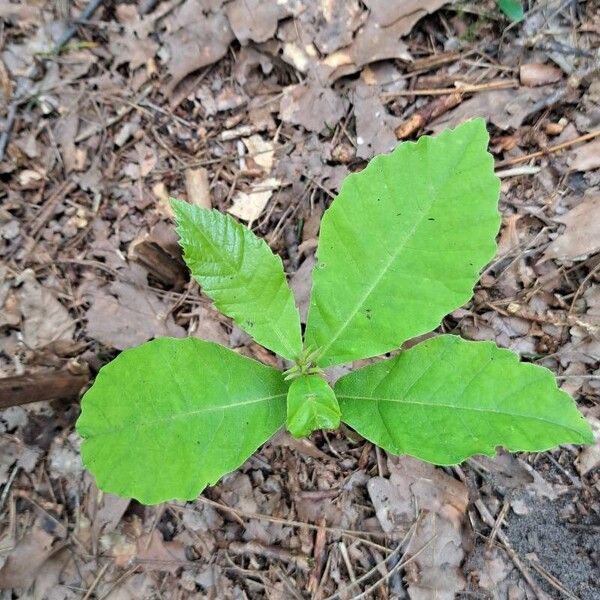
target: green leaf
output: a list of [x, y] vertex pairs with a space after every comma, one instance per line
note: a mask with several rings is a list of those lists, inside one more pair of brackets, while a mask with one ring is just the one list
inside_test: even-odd
[[287, 428], [293, 436], [298, 438], [307, 436], [316, 429], [337, 429], [340, 424], [340, 408], [334, 392], [325, 380], [316, 375], [303, 375], [293, 381], [289, 389], [287, 399]]
[[342, 420], [366, 438], [394, 454], [407, 454], [440, 465], [455, 464], [474, 454], [493, 455], [497, 446], [503, 446], [511, 451], [543, 451], [562, 443], [593, 443], [592, 432], [569, 395], [558, 389], [552, 373], [543, 367], [519, 362], [517, 355], [490, 342], [470, 342], [452, 335], [444, 335], [425, 341], [391, 359], [361, 369], [340, 379], [335, 388], [342, 412]]
[[100, 370], [93, 386], [84, 396], [77, 429], [83, 439], [82, 456], [86, 468], [94, 474], [100, 489], [117, 495], [132, 497], [147, 505], [173, 499], [188, 500], [196, 498], [203, 489], [238, 467], [284, 423], [287, 386], [280, 372], [218, 345], [193, 338], [182, 339], [160, 338], [123, 353]]
[[521, 22], [524, 18], [524, 11], [521, 2], [517, 0], [497, 0], [497, 4], [500, 9], [511, 21], [516, 22]]
[[434, 329], [445, 315], [469, 300], [480, 270], [494, 255], [500, 218], [497, 208], [500, 182], [493, 172], [493, 159], [487, 151], [488, 136], [483, 119], [475, 119], [435, 137], [423, 136], [415, 143], [402, 143], [391, 154], [378, 156], [361, 172], [349, 176], [322, 220], [317, 263], [313, 272], [313, 286], [306, 333], [306, 346], [319, 352], [318, 365], [327, 366], [378, 355], [399, 347], [406, 340]]
[[172, 199], [178, 226], [177, 230], [184, 253], [184, 258], [194, 277], [200, 284], [204, 293], [212, 299], [219, 310], [231, 318], [259, 343], [287, 359], [294, 360], [300, 355], [302, 348], [300, 318], [290, 289], [287, 283], [281, 259], [273, 253], [265, 242], [231, 217], [216, 210], [209, 210]]

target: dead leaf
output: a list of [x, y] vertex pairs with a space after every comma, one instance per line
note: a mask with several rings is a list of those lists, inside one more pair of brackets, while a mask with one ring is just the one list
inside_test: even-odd
[[40, 568], [53, 552], [52, 545], [55, 537], [47, 533], [40, 525], [36, 524], [30, 528], [11, 551], [4, 564], [0, 569], [0, 589], [7, 590], [18, 588], [29, 588]]
[[56, 298], [51, 289], [40, 284], [35, 278], [34, 272], [28, 269], [22, 273], [19, 279], [22, 283], [16, 294], [19, 308], [22, 316], [21, 330], [25, 344], [31, 348], [41, 348], [55, 342], [72, 341], [75, 330], [75, 322], [70, 316], [68, 311]]
[[226, 6], [226, 12], [231, 28], [239, 42], [244, 45], [251, 40], [259, 43], [264, 42], [272, 38], [276, 32], [278, 21], [284, 18], [290, 14], [286, 7], [284, 2], [266, 2], [262, 0], [234, 0]]
[[398, 59], [408, 62], [412, 62], [412, 57], [405, 43], [400, 40], [409, 33], [417, 22], [427, 14], [434, 12], [447, 3], [447, 0], [428, 0], [424, 2], [415, 0], [366, 0], [365, 3], [371, 11], [365, 24], [360, 28], [353, 41], [349, 46], [329, 55], [322, 63], [332, 70], [329, 77], [332, 82], [343, 76], [351, 74], [370, 63], [387, 59]]
[[322, 54], [327, 55], [351, 43], [354, 32], [360, 24], [364, 14], [357, 0], [328, 0], [324, 2], [309, 3], [319, 12], [313, 18], [314, 30], [313, 41], [315, 45]]
[[600, 168], [600, 138], [584, 145], [580, 146], [573, 152], [574, 156], [570, 164], [570, 168], [576, 171], [588, 171]]
[[289, 86], [284, 89], [280, 105], [280, 117], [283, 121], [297, 125], [300, 125], [309, 131], [320, 132], [326, 128], [333, 129], [340, 119], [344, 116], [347, 103], [340, 95], [330, 88], [323, 86], [311, 79], [306, 83]]
[[578, 457], [575, 461], [575, 465], [580, 475], [585, 475], [600, 464], [600, 420], [592, 417], [588, 417], [588, 420], [592, 428], [596, 440], [593, 445], [585, 446], [581, 451]]
[[27, 473], [30, 473], [36, 465], [39, 458], [39, 451], [35, 449], [8, 437], [0, 437], [0, 485], [5, 484], [12, 469], [17, 467]]
[[447, 127], [454, 127], [466, 120], [478, 116], [484, 117], [499, 128], [505, 130], [511, 128], [516, 129], [522, 124], [534, 104], [546, 96], [549, 92], [542, 88], [523, 88], [518, 90], [498, 90], [481, 92], [476, 94], [471, 98], [463, 102], [455, 109], [441, 116], [430, 124], [430, 128], [435, 134]]
[[464, 556], [462, 534], [462, 529], [468, 503], [468, 493], [465, 485], [434, 466], [406, 456], [400, 457], [388, 457], [389, 480], [377, 476], [368, 482], [367, 487], [379, 522], [386, 533], [397, 539], [403, 538], [416, 521], [416, 525], [406, 552], [408, 556], [414, 556], [414, 560], [406, 570], [409, 594], [412, 600], [453, 600], [457, 592], [464, 589], [465, 583], [460, 567]]
[[274, 159], [274, 144], [270, 141], [263, 140], [261, 136], [256, 134], [242, 140], [245, 145], [252, 160], [267, 173], [271, 171]]
[[134, 70], [144, 65], [155, 56], [159, 46], [150, 35], [156, 27], [153, 17], [140, 17], [138, 7], [133, 4], [124, 4], [120, 3], [116, 7], [117, 18], [122, 25], [117, 32], [109, 32], [109, 49], [114, 58], [113, 68], [129, 63], [130, 69]]
[[314, 254], [310, 254], [302, 263], [296, 272], [290, 279], [290, 286], [293, 292], [295, 301], [301, 316], [301, 321], [305, 324], [309, 305], [312, 280], [312, 271], [316, 261]]
[[536, 87], [558, 82], [562, 79], [562, 71], [557, 67], [551, 64], [535, 63], [529, 63], [527, 64], [521, 64], [519, 71], [519, 76], [521, 84], [528, 87]]
[[210, 209], [212, 205], [209, 186], [208, 173], [206, 169], [202, 168], [196, 169], [187, 169], [185, 172], [185, 182], [187, 197], [190, 203], [200, 207]]
[[264, 180], [253, 185], [249, 192], [238, 192], [234, 198], [232, 207], [227, 211], [239, 219], [250, 223], [254, 221], [259, 217], [272, 195], [274, 190], [280, 187], [280, 181], [272, 177]]
[[211, 341], [225, 346], [229, 346], [229, 337], [219, 321], [214, 310], [211, 310], [202, 306], [198, 306], [194, 312], [194, 323], [189, 329], [189, 334], [193, 336], [207, 341]]
[[169, 20], [170, 32], [164, 39], [170, 51], [167, 67], [172, 78], [166, 89], [167, 95], [171, 95], [179, 83], [189, 74], [201, 68], [214, 63], [225, 55], [234, 36], [226, 16], [220, 13], [203, 15], [203, 3], [199, 0], [186, 0], [182, 6], [177, 9]]
[[416, 22], [425, 16], [436, 11], [452, 0], [363, 0], [370, 10], [372, 19], [384, 28], [401, 21], [402, 25], [402, 35], [407, 35], [412, 29]]
[[409, 595], [412, 600], [454, 600], [458, 592], [464, 589], [466, 582], [460, 568], [464, 555], [461, 532], [447, 520], [435, 513], [427, 513], [419, 522], [406, 550], [407, 557], [417, 556], [413, 562], [407, 565], [406, 574]]
[[152, 338], [160, 336], [185, 337], [186, 331], [175, 323], [169, 311], [169, 305], [150, 291], [122, 281], [115, 281], [106, 288], [91, 288], [92, 305], [86, 314], [88, 335], [107, 346], [121, 350], [138, 345]]
[[176, 540], [170, 541], [165, 541], [161, 533], [155, 528], [151, 534], [145, 534], [139, 537], [137, 541], [137, 551], [136, 560], [144, 565], [144, 570], [154, 570], [167, 571], [173, 573], [179, 569], [184, 564], [188, 562], [185, 550], [185, 546], [180, 542]]
[[600, 249], [600, 195], [587, 195], [579, 204], [564, 215], [553, 218], [567, 227], [549, 246], [544, 253], [543, 258], [575, 259], [583, 257], [596, 252]]
[[354, 110], [356, 121], [356, 132], [357, 154], [358, 158], [370, 159], [377, 154], [392, 152], [397, 144], [395, 129], [402, 120], [389, 114], [379, 98], [377, 88], [369, 86], [360, 85], [356, 87], [354, 98]]

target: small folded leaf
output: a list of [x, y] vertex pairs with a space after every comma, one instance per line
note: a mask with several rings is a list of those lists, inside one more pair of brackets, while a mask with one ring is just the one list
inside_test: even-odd
[[475, 119], [435, 137], [423, 136], [415, 143], [403, 143], [391, 154], [378, 156], [361, 172], [349, 176], [321, 222], [317, 264], [313, 271], [313, 285], [306, 332], [306, 348], [321, 352], [316, 364], [327, 366], [378, 355], [399, 347], [406, 340], [434, 329], [445, 315], [469, 300], [480, 270], [494, 255], [500, 219], [498, 211], [499, 180], [494, 174], [492, 157], [487, 151], [488, 136], [483, 119]]
[[82, 412], [77, 422], [77, 430], [83, 439], [82, 452], [83, 462], [96, 478], [98, 486], [106, 492], [135, 498], [144, 504], [154, 504], [171, 499], [190, 500], [197, 497], [204, 488], [217, 482], [223, 475], [236, 469], [284, 423], [287, 386], [280, 372], [218, 345], [193, 338], [182, 339], [160, 338], [123, 353], [100, 370], [94, 384], [82, 399]]
[[501, 11], [512, 21], [516, 23], [522, 21], [524, 18], [524, 12], [522, 4], [519, 0], [497, 0], [497, 4]]
[[570, 396], [557, 388], [554, 377], [548, 369], [519, 361], [517, 355], [490, 342], [470, 342], [452, 335], [442, 335], [421, 343], [391, 359], [361, 369], [338, 380], [334, 388], [342, 411], [342, 420], [367, 439], [394, 454], [407, 454], [440, 465], [455, 464], [474, 454], [493, 455], [497, 446], [502, 446], [511, 451], [542, 451], [566, 443], [584, 444], [594, 442], [590, 427], [578, 412]]
[[300, 318], [292, 293], [287, 283], [281, 259], [273, 253], [265, 242], [231, 217], [216, 210], [209, 210], [172, 199], [172, 204], [177, 220], [177, 230], [184, 253], [184, 258], [194, 277], [200, 284], [203, 292], [213, 300], [217, 308], [232, 319], [259, 343], [285, 358], [293, 360], [298, 357], [302, 349]]
[[340, 422], [340, 407], [333, 391], [326, 381], [317, 375], [304, 375], [294, 380], [289, 389], [287, 399], [287, 428], [294, 437], [302, 437], [307, 436], [316, 429], [338, 429]]

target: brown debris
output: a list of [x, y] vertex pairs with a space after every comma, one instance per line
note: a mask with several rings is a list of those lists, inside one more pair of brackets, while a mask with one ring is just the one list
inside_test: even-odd
[[571, 210], [566, 214], [554, 219], [566, 226], [566, 230], [556, 238], [545, 251], [544, 258], [577, 259], [596, 252], [600, 249], [600, 196], [591, 194], [585, 197]]
[[462, 103], [463, 97], [460, 92], [455, 92], [457, 93], [445, 95], [435, 99], [413, 114], [408, 120], [396, 127], [395, 132], [396, 138], [400, 140], [409, 138], [422, 129], [431, 121], [442, 115]]
[[[451, 600], [456, 595], [518, 600], [562, 590], [581, 600], [597, 598], [592, 558], [598, 546], [598, 444], [517, 456], [475, 457], [460, 467], [434, 468], [407, 457], [391, 458], [347, 427], [297, 440], [282, 430], [235, 472], [209, 488], [197, 500], [150, 507], [102, 493], [82, 465], [74, 425], [87, 364], [94, 375], [119, 350], [160, 335], [191, 336], [212, 340], [278, 369], [282, 361], [252, 341], [213, 308], [183, 264], [168, 202], [170, 196], [238, 215], [281, 256], [303, 314], [307, 309], [320, 221], [346, 174], [361, 169], [372, 154], [391, 150], [401, 140], [481, 115], [487, 118], [493, 156], [502, 177], [500, 207], [503, 217], [498, 252], [484, 273], [473, 301], [446, 317], [440, 330], [495, 342], [551, 369], [596, 427], [600, 386], [600, 294], [593, 197], [600, 176], [596, 160], [600, 94], [597, 78], [598, 19], [592, 2], [578, 3], [577, 11], [536, 3], [523, 22], [509, 27], [497, 9], [485, 14], [473, 2], [353, 0], [259, 2], [255, 0], [144, 0], [138, 3], [58, 2], [0, 0], [2, 31], [0, 69], [0, 392], [10, 400], [28, 398], [39, 401], [0, 409], [0, 583], [30, 587], [6, 593], [31, 598], [219, 598], [295, 598], [302, 589], [321, 600], [333, 596]], [[58, 56], [51, 53], [66, 32], [72, 37]], [[346, 365], [327, 374], [331, 381], [350, 370]], [[88, 5], [96, 7], [87, 19], [76, 21]]]
[[528, 87], [536, 87], [558, 82], [562, 79], [562, 71], [553, 65], [537, 63], [528, 63], [520, 66], [519, 72], [519, 76], [521, 84]]

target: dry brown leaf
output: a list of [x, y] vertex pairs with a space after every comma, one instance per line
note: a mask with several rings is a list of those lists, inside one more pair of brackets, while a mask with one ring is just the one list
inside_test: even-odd
[[17, 467], [27, 473], [31, 472], [37, 463], [39, 456], [39, 451], [24, 444], [10, 438], [0, 437], [0, 485], [5, 484], [9, 477], [12, 469]]
[[310, 294], [312, 282], [312, 274], [313, 268], [316, 263], [316, 259], [313, 253], [302, 262], [295, 274], [290, 278], [290, 286], [293, 292], [295, 301], [301, 316], [301, 321], [305, 324], [307, 315], [310, 298]]
[[600, 139], [590, 142], [575, 149], [573, 153], [574, 157], [570, 164], [570, 168], [576, 171], [587, 171], [600, 168]]
[[109, 49], [114, 58], [113, 69], [128, 63], [132, 71], [154, 58], [159, 47], [150, 35], [155, 28], [154, 18], [148, 17], [140, 17], [137, 5], [120, 3], [116, 7], [117, 18], [122, 25], [117, 32], [109, 32]]
[[416, 22], [426, 15], [434, 12], [441, 8], [442, 6], [451, 2], [451, 0], [365, 0], [365, 3], [370, 10], [372, 18], [383, 27], [387, 27], [400, 21], [402, 22], [403, 30], [403, 35], [409, 34]]
[[262, 0], [234, 0], [226, 5], [226, 13], [235, 36], [241, 44], [246, 44], [251, 40], [259, 43], [264, 42], [272, 38], [276, 32], [278, 21], [284, 18], [290, 14], [284, 2], [266, 2]]
[[584, 257], [600, 250], [600, 194], [587, 196], [574, 208], [565, 214], [554, 219], [560, 223], [566, 225], [566, 229], [552, 242], [545, 252], [543, 258], [574, 259]]
[[322, 63], [332, 70], [329, 78], [333, 81], [343, 76], [356, 72], [363, 66], [373, 62], [388, 59], [398, 59], [410, 62], [412, 58], [406, 45], [400, 39], [410, 33], [413, 27], [422, 17], [435, 11], [448, 2], [447, 0], [429, 0], [425, 1], [411, 0], [366, 0], [365, 3], [371, 11], [366, 22], [359, 30], [351, 44], [334, 53], [330, 54]]
[[211, 341], [225, 346], [229, 346], [229, 337], [220, 323], [214, 310], [210, 310], [202, 306], [198, 306], [194, 312], [194, 324], [190, 329], [189, 334], [193, 336], [207, 341]]
[[397, 146], [397, 140], [394, 131], [402, 120], [389, 114], [379, 98], [377, 88], [361, 85], [356, 88], [354, 96], [354, 112], [356, 120], [356, 136], [357, 149], [356, 154], [359, 158], [370, 159], [377, 154], [390, 152]]
[[176, 325], [169, 311], [169, 304], [159, 298], [150, 291], [125, 282], [115, 281], [107, 288], [97, 288], [91, 290], [92, 305], [86, 314], [88, 335], [107, 346], [121, 350], [138, 345], [152, 338], [161, 336], [184, 337], [186, 332], [182, 327]]
[[0, 590], [13, 590], [17, 588], [29, 588], [40, 568], [53, 552], [52, 547], [54, 537], [45, 531], [37, 522], [33, 527], [29, 529], [10, 552], [4, 564], [0, 569]]
[[259, 217], [272, 195], [274, 190], [280, 186], [280, 181], [272, 177], [264, 180], [253, 185], [249, 192], [238, 192], [234, 198], [232, 207], [227, 211], [239, 219], [250, 223], [254, 221]]
[[436, 133], [447, 127], [454, 127], [466, 120], [479, 116], [485, 117], [489, 121], [501, 129], [518, 128], [527, 116], [533, 105], [547, 95], [548, 91], [542, 88], [525, 88], [518, 90], [499, 90], [480, 92], [476, 94], [470, 99], [463, 102], [455, 109], [441, 116], [430, 124], [430, 129]]
[[411, 600], [453, 600], [457, 592], [464, 589], [465, 581], [460, 568], [464, 556], [462, 534], [463, 523], [468, 503], [468, 493], [465, 485], [432, 465], [409, 457], [388, 457], [387, 465], [390, 472], [390, 479], [375, 477], [368, 482], [367, 488], [375, 509], [377, 518], [383, 529], [387, 534], [397, 539], [404, 537], [416, 520], [416, 527], [406, 551], [407, 555], [416, 557], [406, 572]]
[[55, 342], [64, 341], [72, 341], [75, 330], [75, 322], [70, 316], [68, 311], [56, 298], [51, 290], [37, 282], [33, 271], [29, 269], [23, 272], [19, 279], [23, 283], [16, 293], [19, 309], [22, 316], [21, 330], [25, 344], [31, 348], [41, 348]]
[[406, 557], [417, 556], [413, 562], [407, 565], [406, 574], [408, 585], [408, 592], [411, 600], [454, 600], [458, 592], [464, 589], [466, 582], [460, 568], [464, 555], [461, 532], [442, 516], [435, 513], [427, 513], [419, 522], [406, 550]]
[[167, 571], [173, 573], [177, 570], [184, 564], [188, 562], [184, 544], [176, 540], [170, 541], [165, 541], [161, 533], [155, 528], [151, 534], [142, 535], [137, 541], [137, 551], [136, 560], [144, 565], [144, 570], [154, 570]]
[[198, 168], [196, 169], [187, 169], [185, 172], [185, 183], [187, 198], [190, 203], [200, 207], [210, 209], [212, 206], [209, 185], [208, 173], [206, 169], [202, 168]]
[[334, 81], [342, 77], [356, 72], [363, 66], [373, 62], [388, 59], [398, 59], [408, 62], [412, 61], [412, 57], [409, 52], [408, 47], [401, 39], [406, 33], [406, 23], [401, 19], [388, 27], [383, 28], [373, 19], [369, 19], [358, 31], [351, 45], [331, 54], [323, 61], [323, 65], [330, 70], [329, 80]]
[[177, 9], [170, 21], [171, 32], [164, 39], [170, 51], [170, 56], [167, 67], [172, 78], [166, 89], [167, 95], [171, 95], [179, 83], [188, 75], [201, 68], [214, 63], [225, 55], [234, 36], [226, 17], [220, 13], [204, 16], [203, 7], [201, 0], [186, 0], [184, 4]]
[[596, 440], [593, 445], [585, 446], [581, 451], [575, 462], [575, 465], [580, 475], [585, 475], [600, 465], [600, 420], [592, 417], [588, 417], [588, 420], [592, 428]]
[[300, 125], [309, 131], [320, 132], [326, 128], [333, 129], [345, 113], [347, 102], [337, 93], [329, 87], [324, 87], [316, 81], [311, 79], [308, 83], [292, 85], [285, 88], [280, 105], [280, 118], [284, 121], [296, 125]]
[[256, 134], [242, 140], [246, 147], [250, 156], [256, 165], [263, 169], [267, 174], [271, 171], [274, 159], [274, 147], [273, 142], [264, 140], [260, 135]]
[[528, 63], [520, 66], [519, 75], [521, 84], [528, 87], [536, 87], [558, 82], [562, 79], [562, 71], [557, 67], [553, 65], [540, 63]]

